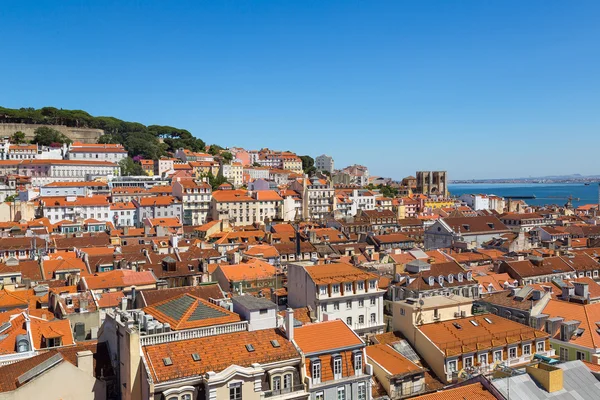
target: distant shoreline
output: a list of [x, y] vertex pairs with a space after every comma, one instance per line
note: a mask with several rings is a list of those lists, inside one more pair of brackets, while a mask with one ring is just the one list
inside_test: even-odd
[[449, 182], [449, 185], [460, 184], [587, 184], [600, 184], [600, 179], [588, 178], [590, 179], [583, 179], [577, 180], [573, 179], [557, 180], [543, 179], [521, 180], [454, 180]]

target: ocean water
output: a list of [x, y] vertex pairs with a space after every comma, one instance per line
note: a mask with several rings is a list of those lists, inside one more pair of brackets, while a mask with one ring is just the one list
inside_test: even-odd
[[541, 205], [554, 204], [563, 205], [566, 203], [569, 196], [573, 196], [573, 204], [575, 207], [585, 204], [598, 203], [598, 184], [592, 183], [587, 187], [583, 183], [563, 184], [533, 184], [520, 183], [502, 184], [476, 183], [478, 184], [449, 184], [448, 188], [452, 196], [459, 196], [463, 194], [492, 194], [503, 197], [518, 196], [528, 196], [535, 195], [537, 199], [525, 199], [524, 201], [530, 205]]

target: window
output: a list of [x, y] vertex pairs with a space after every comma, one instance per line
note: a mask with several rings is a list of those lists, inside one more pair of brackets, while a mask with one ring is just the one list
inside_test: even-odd
[[513, 347], [509, 349], [509, 358], [516, 358], [517, 356], [517, 351], [516, 347]]
[[352, 323], [352, 317], [347, 317], [347, 325], [351, 327]]
[[332, 289], [333, 293], [339, 293], [340, 288], [338, 284], [334, 284], [336, 285], [332, 285]]
[[375, 289], [376, 285], [376, 281], [374, 280], [373, 280], [369, 282], [369, 285], [370, 289]]
[[326, 312], [327, 310], [327, 305], [325, 304], [321, 304], [321, 312]]
[[352, 285], [351, 283], [347, 283], [346, 285], [345, 283], [345, 292], [350, 292], [348, 293], [352, 292]]
[[242, 400], [242, 390], [241, 383], [234, 383], [229, 386], [230, 394], [229, 400]]
[[366, 400], [366, 386], [364, 382], [362, 382], [358, 384], [357, 400]]
[[357, 286], [358, 288], [358, 290], [364, 290], [364, 282], [358, 282]]
[[281, 390], [281, 377], [279, 376], [275, 376], [272, 380], [272, 388], [271, 388], [273, 391], [277, 391]]
[[347, 301], [346, 304], [346, 308], [348, 309], [352, 309], [352, 301]]
[[358, 302], [358, 307], [364, 307], [364, 300], [360, 299]]
[[502, 361], [502, 351], [495, 351], [493, 354], [493, 360], [496, 361]]
[[560, 355], [560, 361], [568, 361], [569, 356], [568, 352], [569, 354], [568, 348], [561, 347], [559, 357]]
[[333, 367], [334, 379], [341, 379], [342, 375], [342, 359], [339, 355], [333, 358]]
[[584, 360], [585, 362], [586, 358], [586, 357], [585, 353], [578, 351], [576, 353], [576, 359], [579, 360]]
[[343, 387], [338, 387], [337, 390], [337, 400], [345, 400], [345, 388]]
[[334, 305], [334, 310], [339, 310], [339, 302], [335, 302], [333, 303]]
[[539, 352], [541, 352], [545, 351], [545, 345], [543, 341], [541, 341], [537, 343], [537, 351]]
[[283, 384], [284, 389], [288, 389], [292, 387], [292, 381], [293, 381], [291, 373], [289, 373], [284, 375]]
[[523, 355], [531, 355], [531, 345], [529, 344], [525, 345], [524, 344], [522, 348], [523, 350]]
[[479, 364], [483, 365], [487, 364], [487, 354], [480, 354], [479, 357]]
[[473, 357], [465, 357], [464, 360], [464, 366], [465, 368], [469, 368], [473, 366]]
[[320, 383], [321, 377], [321, 365], [320, 361], [316, 360], [311, 362], [312, 372], [312, 378], [315, 383]]
[[448, 362], [448, 372], [453, 372], [457, 371], [457, 361], [455, 360]]
[[370, 318], [370, 322], [372, 323], [376, 323], [377, 319], [376, 320], [376, 315], [375, 313], [371, 313]]
[[190, 394], [185, 394], [181, 396], [181, 400], [192, 400], [192, 395]]
[[374, 298], [370, 298], [370, 306], [375, 306], [376, 304], [376, 298], [372, 297]]
[[317, 392], [315, 396], [315, 400], [324, 400], [324, 392]]
[[405, 310], [404, 309], [400, 309], [400, 313], [403, 317], [405, 314]]
[[358, 323], [361, 324], [365, 323], [364, 322], [364, 315], [359, 315]]
[[354, 367], [355, 371], [357, 374], [361, 372], [363, 367], [362, 356], [363, 355], [359, 353], [355, 353], [354, 358]]
[[320, 286], [320, 293], [321, 295], [325, 295], [327, 292], [327, 287], [323, 285], [324, 286]]

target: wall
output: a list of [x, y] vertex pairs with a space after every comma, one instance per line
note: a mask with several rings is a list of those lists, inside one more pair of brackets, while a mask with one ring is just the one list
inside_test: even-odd
[[97, 139], [104, 134], [103, 130], [99, 129], [83, 128], [69, 127], [62, 125], [49, 125], [27, 124], [16, 124], [10, 123], [6, 124], [0, 123], [0, 137], [7, 137], [12, 135], [18, 131], [22, 131], [25, 135], [26, 140], [30, 140], [34, 138], [34, 130], [43, 126], [47, 126], [64, 134], [71, 140], [86, 143], [97, 143]]
[[35, 207], [33, 203], [27, 202], [18, 202], [13, 204], [5, 203], [0, 203], [0, 222], [14, 221], [16, 215], [17, 217], [19, 213], [21, 217], [16, 219], [20, 220], [31, 220], [35, 218]]
[[50, 399], [79, 400], [102, 400], [106, 399], [106, 389], [105, 384], [66, 361], [63, 361], [58, 365], [45, 372], [26, 384], [11, 392], [1, 393], [0, 400], [25, 400], [41, 398]]

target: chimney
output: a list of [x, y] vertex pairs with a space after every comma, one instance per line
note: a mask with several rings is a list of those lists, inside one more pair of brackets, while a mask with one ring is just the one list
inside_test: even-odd
[[285, 328], [287, 339], [291, 341], [294, 339], [294, 313], [293, 309], [289, 308], [286, 311], [285, 324]]
[[582, 297], [587, 300], [589, 297], [589, 286], [587, 283], [579, 282], [571, 282], [574, 286], [574, 292], [576, 296], [578, 296]]
[[565, 286], [563, 287], [562, 288], [562, 292], [561, 299], [567, 301], [568, 301], [571, 296], [573, 296], [574, 292], [574, 288], [571, 286]]
[[564, 321], [560, 326], [560, 340], [562, 341], [569, 342], [580, 324], [580, 323], [581, 322], [572, 320], [570, 321]]
[[559, 328], [563, 321], [563, 317], [554, 317], [552, 318], [548, 318], [545, 322], [545, 330], [549, 335], [554, 336]]
[[77, 362], [77, 367], [91, 376], [94, 376], [93, 359], [93, 353], [89, 350], [84, 351], [76, 352]]

